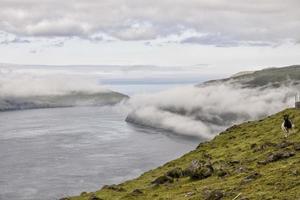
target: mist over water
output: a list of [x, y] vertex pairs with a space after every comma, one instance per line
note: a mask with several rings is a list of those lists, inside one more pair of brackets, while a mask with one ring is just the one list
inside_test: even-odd
[[115, 93], [99, 84], [97, 79], [94, 77], [86, 77], [77, 75], [63, 74], [35, 74], [27, 72], [19, 72], [15, 70], [3, 71], [0, 70], [0, 111], [42, 108], [68, 107], [75, 106], [96, 106], [109, 105], [118, 103], [127, 97], [121, 94]]
[[239, 84], [225, 83], [218, 83], [214, 84], [206, 84], [199, 86], [189, 86], [179, 87], [152, 94], [145, 94], [132, 96], [128, 102], [132, 110], [126, 120], [132, 123], [159, 128], [170, 131], [178, 135], [193, 136], [203, 139], [210, 139], [223, 130], [234, 124], [243, 122], [249, 120], [255, 120], [277, 112], [288, 107], [293, 106], [294, 100], [294, 96], [299, 88], [292, 84], [286, 85], [282, 85], [276, 88], [272, 87], [266, 87], [246, 88]]

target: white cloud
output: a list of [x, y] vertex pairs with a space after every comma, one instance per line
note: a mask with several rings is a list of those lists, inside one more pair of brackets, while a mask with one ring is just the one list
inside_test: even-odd
[[51, 20], [53, 21], [47, 20], [41, 21], [35, 24], [30, 24], [26, 26], [25, 27], [24, 31], [25, 35], [37, 36], [46, 37], [54, 37], [52, 36], [58, 37], [62, 37], [67, 36], [65, 37], [77, 36], [81, 37], [86, 35], [88, 33], [88, 29], [89, 25], [82, 24], [78, 24], [78, 22], [66, 19], [61, 19], [63, 20]]
[[128, 117], [128, 121], [153, 127], [165, 129], [183, 135], [195, 136], [203, 138], [211, 138], [224, 129], [236, 123], [240, 123], [248, 120], [252, 120], [261, 118], [277, 112], [287, 107], [292, 106], [296, 89], [289, 86], [283, 86], [279, 88], [269, 88], [265, 89], [257, 88], [244, 88], [239, 85], [229, 84], [221, 84], [216, 84], [197, 87], [185, 87], [177, 88], [155, 94], [138, 95], [131, 98], [129, 104], [133, 110]]
[[187, 39], [190, 42], [213, 45], [233, 44], [243, 45], [244, 43], [255, 45], [274, 43], [279, 44], [286, 41], [296, 42], [300, 31], [300, 13], [298, 10], [300, 2], [296, 0], [289, 0], [285, 1], [275, 0], [268, 0], [264, 1], [256, 0], [248, 1], [230, 0], [171, 0], [156, 0], [147, 2], [138, 0], [115, 0], [111, 1], [107, 0], [103, 1], [91, 0], [87, 1], [83, 0], [67, 0], [63, 1], [53, 0], [43, 0], [42, 2], [37, 0], [2, 0], [0, 3], [1, 10], [0, 15], [0, 30], [17, 35], [19, 37], [29, 36], [42, 37], [72, 37], [89, 38], [96, 34], [104, 34], [122, 40], [152, 40], [156, 38], [165, 38], [174, 35], [184, 35], [185, 31], [193, 30], [200, 35], [205, 34], [213, 36], [220, 35], [217, 39], [203, 38], [195, 40]]
[[0, 68], [0, 87], [1, 97], [12, 96], [18, 97], [21, 96], [28, 96], [51, 95], [59, 95], [76, 91], [83, 92], [88, 92], [92, 93], [101, 92], [108, 92], [109, 90], [99, 85], [97, 79], [78, 75], [54, 74], [36, 74], [29, 72], [31, 71], [26, 72], [26, 70], [22, 71], [15, 70], [11, 68]]

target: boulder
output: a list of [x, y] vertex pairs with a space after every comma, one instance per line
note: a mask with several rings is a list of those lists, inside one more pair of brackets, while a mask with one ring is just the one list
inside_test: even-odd
[[205, 199], [206, 200], [221, 200], [225, 195], [223, 191], [219, 190], [212, 190], [214, 191], [205, 192], [208, 193], [204, 196], [206, 196]]
[[270, 142], [266, 142], [260, 145], [256, 145], [255, 143], [255, 145], [251, 145], [251, 150], [252, 148], [254, 153], [255, 152], [262, 151], [268, 148], [269, 147], [275, 147], [277, 144]]
[[155, 179], [155, 180], [151, 182], [152, 184], [159, 185], [167, 183], [172, 183], [174, 182], [173, 178], [165, 175], [161, 176]]
[[190, 165], [190, 166], [183, 170], [184, 177], [185, 176], [189, 176], [196, 170], [200, 168], [203, 164], [203, 162], [198, 160], [193, 160]]
[[250, 171], [249, 169], [243, 166], [240, 166], [236, 168], [235, 171], [237, 173], [246, 173]]
[[276, 147], [279, 148], [285, 148], [289, 146], [293, 145], [293, 143], [285, 140], [286, 141], [283, 141], [277, 144]]
[[213, 174], [214, 170], [214, 169], [211, 163], [209, 162], [205, 163], [204, 161], [194, 160], [189, 167], [185, 169], [183, 173], [185, 176], [189, 176], [192, 179], [197, 180], [204, 179], [211, 176]]
[[261, 177], [262, 175], [257, 172], [254, 172], [252, 173], [246, 177], [243, 181], [244, 182], [249, 182], [257, 179]]
[[191, 179], [195, 180], [199, 180], [207, 178], [211, 176], [212, 176], [213, 173], [213, 169], [209, 167], [205, 166], [200, 168], [199, 168], [193, 171], [191, 171], [190, 176]]
[[287, 151], [283, 151], [285, 152], [277, 152], [272, 154], [268, 157], [267, 161], [272, 162], [273, 162], [283, 159], [291, 157], [295, 155], [295, 153], [293, 152]]
[[262, 161], [259, 161], [258, 164], [267, 164], [271, 162], [273, 162], [284, 159], [291, 157], [295, 155], [295, 153], [291, 151], [280, 151], [282, 152], [278, 152], [272, 153], [267, 157], [268, 158]]
[[195, 195], [197, 193], [193, 192], [188, 192], [183, 196], [188, 197], [190, 197]]

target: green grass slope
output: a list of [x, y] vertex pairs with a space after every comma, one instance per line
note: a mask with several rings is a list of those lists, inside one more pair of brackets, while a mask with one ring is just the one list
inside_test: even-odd
[[[62, 198], [66, 200], [97, 200], [101, 199], [106, 200], [127, 200], [133, 200], [137, 199], [150, 200], [196, 200], [205, 199], [209, 200], [226, 199], [244, 200], [249, 199], [260, 199], [265, 200], [269, 199], [292, 200], [300, 199], [300, 110], [294, 109], [288, 109], [281, 112], [258, 121], [248, 122], [234, 126], [221, 133], [209, 142], [200, 144], [196, 149], [179, 158], [153, 170], [147, 172], [135, 179], [116, 185], [106, 186], [98, 191], [90, 193], [83, 192], [80, 196], [74, 197]], [[284, 139], [281, 128], [282, 118], [283, 114], [289, 114], [296, 126], [294, 133], [289, 136], [288, 139]]]
[[[294, 65], [292, 66], [283, 67], [277, 68], [269, 68], [261, 70], [255, 71], [253, 73], [243, 74], [245, 75], [236, 76], [224, 79], [214, 80], [208, 81], [204, 84], [221, 83], [226, 82], [237, 83], [243, 85], [244, 87], [248, 87], [252, 88], [256, 87], [269, 86], [278, 87], [282, 84], [288, 84], [290, 83], [295, 84], [299, 84], [300, 78], [300, 65]], [[197, 85], [201, 87], [202, 84]]]

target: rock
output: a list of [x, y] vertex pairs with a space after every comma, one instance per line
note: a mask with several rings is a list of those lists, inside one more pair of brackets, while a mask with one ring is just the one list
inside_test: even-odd
[[205, 199], [206, 200], [220, 200], [225, 196], [224, 192], [223, 192], [220, 190], [212, 190], [214, 191], [207, 192]]
[[299, 151], [300, 149], [300, 143], [294, 143], [293, 146], [294, 150]]
[[194, 180], [199, 180], [204, 179], [210, 177], [213, 173], [213, 172], [212, 168], [205, 166], [200, 168], [199, 168], [193, 171], [191, 171], [190, 178]]
[[184, 174], [182, 169], [180, 168], [175, 168], [171, 170], [166, 173], [166, 177], [167, 176], [174, 178], [179, 178], [183, 177]]
[[173, 178], [165, 175], [164, 175], [162, 176], [161, 176], [157, 178], [153, 181], [150, 183], [157, 185], [168, 183], [172, 183], [174, 182]]
[[58, 199], [60, 200], [70, 200], [70, 198], [66, 197], [62, 198]]
[[253, 145], [253, 152], [262, 151], [268, 148], [269, 147], [274, 147], [277, 145], [275, 143], [267, 142], [264, 143], [258, 146], [256, 144], [255, 148]]
[[268, 146], [267, 146], [263, 144], [259, 146], [258, 146], [252, 150], [254, 151], [252, 152], [256, 152], [265, 150]]
[[283, 159], [291, 157], [295, 155], [295, 153], [293, 152], [286, 151], [284, 152], [277, 152], [273, 154], [268, 157], [268, 161], [273, 162]]
[[186, 168], [183, 172], [184, 176], [189, 176], [196, 170], [200, 168], [203, 164], [203, 163], [198, 160], [193, 160], [188, 168]]
[[269, 155], [267, 159], [263, 161], [259, 161], [258, 164], [267, 164], [271, 162], [274, 162], [279, 160], [284, 159], [291, 157], [295, 155], [295, 153], [291, 151], [281, 151], [283, 152], [279, 152], [271, 153], [271, 155]]
[[214, 171], [214, 169], [211, 163], [209, 162], [205, 163], [204, 161], [194, 160], [188, 168], [184, 170], [183, 174], [186, 176], [188, 176], [192, 179], [197, 180], [206, 178], [212, 175]]
[[294, 144], [288, 141], [282, 141], [282, 142], [277, 144], [276, 147], [279, 148], [285, 148]]
[[143, 191], [139, 189], [136, 189], [132, 191], [131, 194], [135, 196], [142, 195], [143, 193]]
[[245, 167], [241, 166], [237, 167], [239, 168], [236, 168], [235, 172], [238, 173], [244, 173], [249, 172], [249, 169]]
[[188, 197], [193, 196], [197, 193], [193, 192], [189, 192], [187, 193], [183, 196]]
[[261, 177], [262, 175], [256, 172], [255, 172], [251, 174], [246, 177], [243, 181], [244, 182], [249, 182], [257, 179]]
[[105, 185], [101, 188], [104, 189], [112, 190], [120, 192], [124, 192], [127, 191], [123, 188], [117, 185], [113, 184], [114, 185]]

